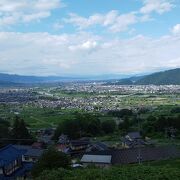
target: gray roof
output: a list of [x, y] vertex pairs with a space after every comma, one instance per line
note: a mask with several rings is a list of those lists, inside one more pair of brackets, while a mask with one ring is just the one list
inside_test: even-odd
[[110, 155], [89, 155], [85, 154], [85, 156], [84, 154], [81, 160], [81, 162], [88, 163], [97, 163], [110, 164], [111, 162], [111, 160], [112, 156]]
[[141, 136], [139, 132], [130, 132], [127, 134], [130, 138], [135, 139], [141, 138]]
[[[180, 156], [180, 150], [174, 146], [165, 146], [161, 147], [148, 147], [134, 148], [115, 150], [100, 151], [94, 152], [89, 152], [85, 154], [88, 155], [93, 155], [102, 157], [105, 156], [111, 156], [111, 163], [116, 165], [117, 164], [123, 164], [138, 163], [138, 158], [142, 159], [141, 160], [142, 162], [149, 161], [159, 160], [163, 160], [171, 158], [179, 158]], [[140, 157], [139, 156], [140, 154]]]
[[[180, 151], [178, 148], [174, 147], [166, 146], [168, 147], [151, 147], [133, 148], [128, 149], [116, 150], [112, 151], [112, 164], [122, 164], [137, 163], [139, 157], [141, 160], [142, 162], [149, 161], [159, 160], [163, 160], [171, 158], [179, 158], [180, 156]], [[140, 154], [140, 157], [139, 156]]]

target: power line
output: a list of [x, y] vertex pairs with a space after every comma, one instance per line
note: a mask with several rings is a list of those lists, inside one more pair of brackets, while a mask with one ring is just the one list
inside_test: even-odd
[[10, 140], [14, 141], [12, 140], [23, 141], [32, 141], [34, 139], [16, 139], [10, 138], [12, 139], [6, 138], [0, 138], [0, 141], [12, 141]]

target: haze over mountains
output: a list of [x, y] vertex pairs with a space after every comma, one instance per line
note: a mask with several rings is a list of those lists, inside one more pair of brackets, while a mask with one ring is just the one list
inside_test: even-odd
[[107, 81], [107, 84], [124, 85], [147, 85], [151, 84], [158, 85], [171, 85], [169, 84], [177, 85], [175, 84], [180, 85], [180, 68], [176, 68], [178, 69], [174, 69], [155, 73], [149, 75], [141, 76], [128, 77], [124, 75], [111, 75], [91, 76], [86, 76], [66, 77], [50, 76], [46, 77], [28, 76], [15, 75], [5, 74], [0, 73], [0, 86], [19, 86], [25, 84], [46, 83], [63, 82], [84, 81], [89, 81], [93, 80], [96, 81], [103, 80]]
[[153, 84], [154, 85], [180, 85], [180, 68], [178, 68], [176, 69], [168, 70], [160, 72], [158, 72], [148, 75], [136, 77], [134, 77], [118, 80], [120, 81], [111, 81], [110, 84], [121, 85], [149, 85]]

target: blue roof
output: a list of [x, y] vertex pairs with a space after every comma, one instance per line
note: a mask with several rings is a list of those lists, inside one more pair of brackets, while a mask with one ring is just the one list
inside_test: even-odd
[[15, 147], [17, 149], [22, 150], [26, 150], [26, 153], [23, 155], [27, 156], [36, 157], [40, 157], [43, 153], [44, 150], [42, 149], [33, 148], [32, 146], [20, 145], [13, 145], [13, 147]]
[[21, 158], [21, 156], [25, 153], [27, 152], [25, 150], [21, 150], [17, 149], [14, 147], [12, 146], [14, 145], [9, 145], [1, 149], [0, 150], [0, 167], [6, 166], [7, 165], [19, 158]]

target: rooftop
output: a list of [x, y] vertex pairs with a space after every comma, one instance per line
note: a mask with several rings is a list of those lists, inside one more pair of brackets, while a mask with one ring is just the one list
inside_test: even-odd
[[25, 155], [26, 151], [27, 150], [21, 149], [21, 150], [16, 148], [12, 145], [9, 145], [1, 149], [0, 150], [0, 167], [1, 167], [5, 166], [14, 161], [18, 158], [21, 158], [24, 153]]
[[89, 163], [87, 162], [94, 163], [103, 163], [110, 164], [111, 162], [111, 160], [112, 156], [110, 155], [89, 155], [85, 154], [85, 156], [84, 154], [81, 160], [81, 162], [86, 162]]

